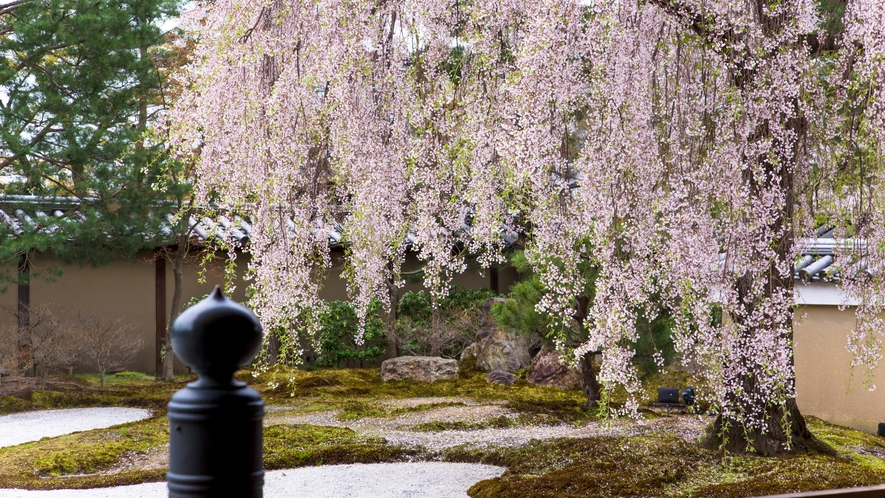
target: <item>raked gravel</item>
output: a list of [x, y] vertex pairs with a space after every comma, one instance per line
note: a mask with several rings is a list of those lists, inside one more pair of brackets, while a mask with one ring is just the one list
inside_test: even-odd
[[[498, 416], [516, 417], [516, 413], [496, 403], [480, 403], [460, 398], [421, 398], [386, 402], [389, 408], [446, 402], [461, 404], [402, 414], [396, 417], [371, 417], [355, 420], [340, 420], [333, 411], [302, 413], [289, 407], [269, 406], [265, 424], [311, 424], [351, 428], [360, 434], [384, 437], [389, 444], [418, 445], [436, 450], [461, 444], [507, 446], [519, 446], [531, 440], [561, 437], [590, 437], [604, 435], [637, 435], [655, 430], [673, 433], [689, 441], [698, 439], [710, 421], [709, 417], [694, 415], [643, 420], [593, 421], [577, 427], [564, 424], [549, 426], [525, 426], [502, 429], [426, 432], [411, 430], [414, 425], [437, 421], [478, 421]], [[505, 468], [484, 465], [436, 462], [417, 462], [326, 466], [273, 471], [266, 473], [265, 496], [269, 498], [286, 497], [333, 498], [464, 498], [468, 488], [477, 482], [500, 476]], [[146, 410], [118, 408], [89, 408], [22, 413], [0, 417], [0, 447], [83, 430], [105, 427], [146, 418], [151, 414]], [[0, 489], [0, 498], [156, 498], [168, 496], [165, 482], [130, 486], [82, 490], [35, 491]], [[160, 449], [161, 455], [165, 461], [165, 449]]]
[[108, 427], [144, 419], [150, 417], [150, 411], [145, 409], [105, 407], [107, 408], [90, 408], [51, 410], [19, 413], [4, 416], [0, 416], [0, 447], [13, 446], [27, 442], [39, 440], [45, 437], [54, 437], [70, 433]]
[[[297, 497], [302, 498], [467, 498], [466, 490], [476, 482], [500, 476], [504, 472], [504, 468], [488, 465], [433, 462], [338, 465], [271, 471], [265, 475], [264, 497], [269, 498]], [[0, 489], [0, 498], [164, 498], [169, 495], [165, 483], [150, 483], [137, 485], [83, 490], [31, 491], [9, 489]]]

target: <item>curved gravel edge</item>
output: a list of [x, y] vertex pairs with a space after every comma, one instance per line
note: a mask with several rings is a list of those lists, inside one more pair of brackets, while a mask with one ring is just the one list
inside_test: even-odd
[[137, 421], [150, 417], [151, 411], [144, 409], [108, 407], [87, 408], [52, 410], [46, 410], [17, 413], [0, 417], [0, 448], [39, 440], [46, 437], [54, 437], [81, 431], [110, 427], [116, 425]]
[[[436, 462], [417, 462], [411, 463], [356, 464], [312, 467], [267, 472], [265, 477], [264, 496], [268, 498], [279, 498], [297, 496], [308, 496], [315, 498], [467, 498], [466, 490], [475, 483], [500, 476], [506, 469], [495, 466], [476, 464]], [[79, 490], [32, 491], [13, 489], [0, 489], [0, 498], [58, 498], [63, 496], [73, 498], [159, 498], [169, 496], [165, 483], [150, 483], [120, 487]]]

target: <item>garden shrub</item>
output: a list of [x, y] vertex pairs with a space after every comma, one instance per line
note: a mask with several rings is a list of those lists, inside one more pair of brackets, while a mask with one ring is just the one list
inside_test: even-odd
[[384, 332], [385, 324], [380, 317], [382, 306], [380, 302], [375, 299], [370, 306], [365, 325], [362, 344], [358, 344], [355, 339], [359, 321], [355, 309], [349, 302], [336, 300], [330, 302], [320, 318], [319, 347], [317, 353], [316, 362], [319, 366], [330, 367], [335, 367], [347, 360], [357, 360], [362, 367], [364, 362], [373, 363], [386, 352], [387, 344]]
[[470, 290], [455, 286], [434, 308], [430, 297], [426, 291], [407, 292], [400, 298], [397, 309], [398, 314], [393, 335], [403, 355], [425, 355], [452, 358], [457, 357], [466, 346], [475, 341], [484, 303], [495, 294], [489, 289]]

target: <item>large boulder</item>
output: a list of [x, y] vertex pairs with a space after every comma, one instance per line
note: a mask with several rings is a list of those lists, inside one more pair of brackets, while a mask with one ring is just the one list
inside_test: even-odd
[[463, 362], [473, 359], [474, 361], [476, 358], [477, 343], [472, 343], [463, 350], [460, 356], [460, 361]]
[[457, 377], [458, 367], [456, 360], [437, 357], [413, 356], [402, 356], [383, 361], [381, 367], [381, 375], [382, 381], [401, 380], [409, 379], [424, 382], [434, 382], [441, 379], [452, 379]]
[[569, 367], [560, 363], [560, 357], [559, 353], [552, 349], [544, 348], [533, 358], [527, 377], [528, 382], [541, 386], [555, 387], [568, 390], [575, 389], [579, 390], [583, 388], [583, 380], [581, 371]]
[[530, 349], [534, 341], [517, 332], [497, 325], [491, 315], [490, 311], [495, 302], [505, 301], [501, 298], [491, 298], [483, 305], [483, 313], [478, 334], [478, 338], [474, 352], [476, 356], [477, 366], [484, 371], [489, 372], [496, 370], [501, 370], [509, 372], [513, 372], [526, 367], [531, 363]]

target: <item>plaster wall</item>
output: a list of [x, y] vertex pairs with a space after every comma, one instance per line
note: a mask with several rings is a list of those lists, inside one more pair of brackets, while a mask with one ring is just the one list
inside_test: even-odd
[[[851, 355], [845, 348], [848, 334], [855, 326], [854, 308], [850, 307], [842, 311], [836, 306], [800, 306], [795, 313], [794, 344], [797, 402], [803, 415], [812, 415], [832, 423], [847, 426], [870, 433], [876, 433], [879, 422], [885, 422], [885, 389], [870, 390], [863, 385], [864, 373], [860, 368], [856, 369], [852, 380], [850, 367]], [[872, 382], [881, 384], [885, 382], [880, 373]]]
[[[51, 269], [61, 269], [61, 276], [51, 280], [40, 277], [32, 279], [30, 293], [32, 306], [47, 305], [63, 320], [75, 321], [77, 311], [96, 315], [106, 321], [118, 319], [135, 327], [134, 331], [143, 341], [143, 349], [126, 369], [152, 374], [156, 374], [155, 268], [151, 251], [143, 251], [131, 260], [119, 260], [100, 267], [63, 264], [51, 255], [37, 254], [32, 255], [32, 264], [35, 272], [45, 277]], [[204, 273], [205, 282], [200, 284], [201, 257], [196, 253], [184, 265], [182, 304], [209, 293], [217, 283], [223, 286], [225, 253], [218, 253]], [[320, 296], [326, 300], [347, 299], [346, 283], [342, 276], [342, 254], [336, 251], [333, 255], [333, 267], [327, 274]], [[472, 271], [455, 277], [452, 284], [474, 289], [491, 285], [488, 271]], [[235, 288], [231, 298], [238, 302], [245, 302], [248, 283], [243, 279], [249, 258], [239, 255]], [[174, 277], [171, 263], [166, 262], [166, 317], [171, 309], [174, 289]], [[5, 293], [0, 293], [0, 305], [14, 310], [17, 299], [17, 287], [11, 284]], [[499, 273], [499, 286], [503, 293], [517, 278], [513, 269], [502, 269]], [[0, 310], [0, 326], [15, 328], [16, 323], [13, 316]], [[405, 272], [420, 268], [420, 262], [410, 253], [404, 267]], [[400, 292], [416, 291], [424, 287], [419, 283], [409, 282]], [[176, 372], [188, 371], [184, 365], [176, 361]], [[94, 370], [87, 365], [83, 365], [75, 371], [85, 372]]]
[[[51, 255], [32, 254], [32, 271], [45, 275], [54, 268], [62, 271], [61, 276], [53, 280], [37, 277], [31, 279], [30, 295], [31, 307], [47, 306], [61, 320], [75, 323], [77, 313], [91, 314], [106, 322], [119, 319], [124, 323], [135, 327], [135, 332], [145, 344], [142, 351], [133, 361], [127, 369], [153, 373], [154, 289], [154, 269], [152, 264], [137, 260], [118, 260], [101, 267], [84, 266], [63, 264]], [[85, 364], [79, 371], [92, 371]]]

